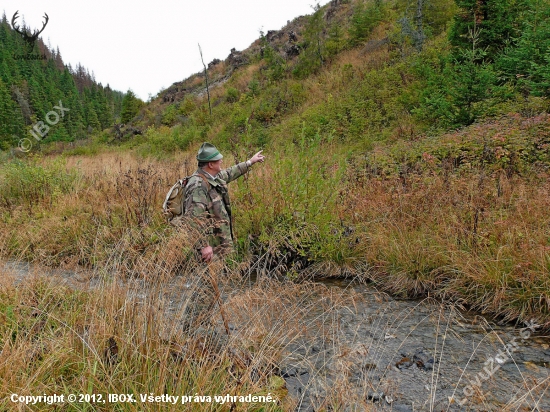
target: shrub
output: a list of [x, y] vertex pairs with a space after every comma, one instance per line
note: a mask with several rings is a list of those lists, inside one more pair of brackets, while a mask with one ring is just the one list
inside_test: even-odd
[[186, 150], [194, 139], [198, 136], [198, 130], [194, 127], [184, 127], [180, 125], [170, 128], [163, 126], [159, 128], [149, 127], [145, 133], [145, 144], [140, 146], [139, 147], [138, 152], [145, 157], [146, 156], [153, 156], [162, 157], [167, 155], [171, 155], [178, 150]]
[[187, 95], [184, 99], [182, 103], [180, 104], [179, 113], [185, 116], [188, 116], [197, 108], [194, 97], [190, 95]]
[[352, 45], [356, 45], [367, 40], [370, 34], [383, 18], [383, 11], [382, 7], [375, 4], [373, 4], [366, 6], [364, 3], [360, 3], [356, 8], [351, 19], [351, 24], [349, 30], [350, 38], [350, 42]]
[[161, 119], [162, 124], [169, 126], [174, 124], [176, 121], [177, 109], [178, 111], [177, 106], [172, 104], [167, 107], [162, 115], [162, 121]]
[[232, 103], [234, 103], [238, 101], [240, 97], [240, 93], [239, 92], [236, 88], [232, 87], [231, 87], [227, 89], [225, 98], [227, 102]]
[[51, 205], [59, 195], [68, 193], [75, 189], [75, 184], [80, 177], [79, 173], [73, 169], [67, 171], [63, 159], [59, 158], [50, 164], [42, 166], [34, 159], [25, 162], [17, 160], [6, 164], [0, 174], [3, 174], [3, 178], [0, 182], [0, 199], [3, 204], [8, 207], [12, 207], [18, 205], [26, 205], [30, 208], [34, 208], [47, 201]]
[[252, 80], [248, 85], [249, 92], [246, 94], [251, 97], [255, 97], [260, 95], [261, 87], [260, 89], [260, 84], [258, 80]]

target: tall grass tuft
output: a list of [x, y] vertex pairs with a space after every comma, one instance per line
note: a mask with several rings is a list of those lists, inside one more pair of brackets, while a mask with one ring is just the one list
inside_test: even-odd
[[66, 169], [63, 159], [59, 158], [47, 165], [41, 165], [36, 158], [29, 161], [14, 160], [4, 165], [0, 171], [2, 178], [0, 182], [0, 202], [5, 207], [25, 206], [31, 209], [38, 206], [42, 206], [47, 204], [51, 206], [59, 196], [72, 192], [77, 189], [81, 178], [80, 174], [76, 169]]

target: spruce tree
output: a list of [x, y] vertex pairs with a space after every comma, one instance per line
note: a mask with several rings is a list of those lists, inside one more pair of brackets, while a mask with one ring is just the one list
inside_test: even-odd
[[137, 98], [131, 89], [129, 89], [124, 97], [122, 101], [122, 105], [121, 118], [122, 123], [126, 123], [130, 122], [137, 113], [143, 104], [141, 100]]
[[[454, 23], [451, 28], [449, 37], [452, 45], [458, 50], [468, 49], [471, 44], [470, 38], [472, 31], [479, 30], [479, 48], [487, 51], [487, 58], [492, 61], [501, 50], [511, 41], [520, 36], [525, 11], [528, 7], [528, 0], [455, 0], [459, 10], [454, 19]], [[457, 56], [461, 53], [457, 52]]]

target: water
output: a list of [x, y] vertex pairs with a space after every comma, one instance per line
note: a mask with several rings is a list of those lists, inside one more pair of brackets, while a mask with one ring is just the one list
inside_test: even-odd
[[536, 333], [536, 325], [523, 329], [499, 325], [477, 314], [460, 311], [455, 307], [428, 300], [418, 301], [399, 301], [386, 296], [367, 286], [338, 281], [328, 281], [326, 287], [348, 292], [350, 297], [347, 302], [341, 302], [332, 310], [320, 308], [309, 315], [310, 329], [320, 331], [291, 344], [283, 361], [283, 376], [292, 395], [299, 400], [298, 410], [316, 410], [327, 406], [327, 398], [338, 399], [338, 393], [346, 395], [337, 409], [364, 410], [368, 407], [375, 410], [416, 411], [456, 411], [473, 410], [486, 411], [509, 410], [550, 411], [550, 340]]

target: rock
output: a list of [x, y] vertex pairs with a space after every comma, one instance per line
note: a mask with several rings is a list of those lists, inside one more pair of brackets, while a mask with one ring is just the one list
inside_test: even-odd
[[373, 370], [377, 368], [377, 365], [373, 363], [370, 363], [366, 362], [362, 364], [361, 367], [362, 370], [365, 371]]
[[314, 354], [320, 352], [320, 351], [319, 347], [318, 347], [314, 345], [309, 349], [309, 354]]
[[412, 365], [413, 365], [413, 361], [408, 357], [403, 357], [402, 359], [397, 362], [395, 366], [399, 369], [403, 369], [408, 368]]
[[413, 362], [421, 369], [428, 370], [432, 370], [434, 365], [435, 361], [432, 355], [423, 348], [418, 348], [413, 356]]
[[286, 382], [286, 386], [288, 390], [290, 395], [296, 397], [301, 397], [305, 392], [309, 382], [310, 378], [310, 374], [306, 372], [306, 373], [294, 375], [295, 376], [286, 375], [282, 374], [282, 376]]
[[289, 44], [286, 48], [285, 52], [286, 52], [287, 57], [294, 57], [299, 55], [300, 53], [300, 49], [297, 45], [293, 44]]
[[410, 406], [402, 404], [393, 404], [392, 407], [392, 411], [401, 412], [413, 412], [413, 410]]
[[289, 41], [289, 42], [293, 43], [297, 42], [298, 38], [296, 32], [294, 31], [290, 31], [289, 33], [288, 31]]
[[379, 402], [384, 399], [384, 392], [373, 391], [369, 391], [369, 392], [367, 395], [367, 400], [369, 400], [373, 402]]
[[283, 367], [281, 370], [281, 376], [284, 378], [292, 377], [296, 377], [310, 373], [308, 371], [308, 370], [302, 368], [291, 366], [286, 366], [288, 367]]
[[227, 58], [226, 60], [227, 64], [234, 68], [236, 68], [246, 64], [247, 60], [243, 53], [238, 51], [234, 48], [232, 48], [230, 54]]
[[215, 66], [219, 64], [220, 62], [221, 64], [221, 60], [216, 58], [212, 60], [208, 65], [208, 69], [210, 69]]
[[277, 39], [279, 39], [285, 34], [281, 31], [271, 30], [269, 30], [266, 35], [266, 38], [269, 43], [270, 43]]

